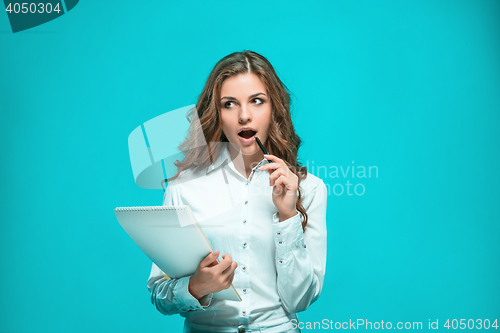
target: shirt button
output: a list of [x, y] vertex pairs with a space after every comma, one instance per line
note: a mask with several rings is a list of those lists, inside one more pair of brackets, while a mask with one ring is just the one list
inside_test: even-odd
[[244, 184], [247, 186], [250, 184], [247, 182]]
[[282, 260], [280, 258], [279, 263], [282, 263]]
[[243, 293], [247, 294], [245, 293], [247, 293], [247, 289], [243, 289]]
[[243, 204], [247, 205], [248, 203], [248, 201], [244, 201], [246, 202]]
[[280, 235], [282, 233], [278, 232], [277, 231], [277, 235]]
[[247, 247], [247, 243], [245, 241], [243, 244], [244, 249], [245, 248]]
[[283, 241], [280, 241], [277, 243], [282, 244], [283, 244]]
[[246, 267], [244, 267], [246, 266], [242, 267], [242, 271], [245, 272], [246, 271]]
[[245, 220], [243, 220], [243, 224], [246, 224], [247, 221]]
[[244, 316], [246, 316], [246, 312], [244, 309], [242, 312], [243, 317]]

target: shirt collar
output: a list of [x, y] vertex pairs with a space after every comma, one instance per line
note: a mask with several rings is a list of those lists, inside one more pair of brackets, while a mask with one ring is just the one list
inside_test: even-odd
[[222, 147], [220, 151], [219, 156], [217, 156], [216, 160], [206, 168], [206, 174], [208, 174], [212, 171], [221, 167], [221, 165], [228, 164], [231, 160], [231, 159], [227, 144], [221, 144]]

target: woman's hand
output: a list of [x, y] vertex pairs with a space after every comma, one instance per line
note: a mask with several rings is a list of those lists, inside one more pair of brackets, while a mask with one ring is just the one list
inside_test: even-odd
[[270, 186], [274, 186], [272, 198], [274, 204], [278, 210], [280, 222], [285, 220], [298, 214], [296, 207], [298, 183], [298, 176], [293, 173], [288, 167], [283, 160], [273, 155], [264, 155], [264, 158], [272, 161], [274, 163], [267, 163], [259, 168], [260, 171], [268, 170], [270, 174]]
[[232, 261], [231, 256], [227, 254], [222, 255], [223, 260], [219, 263], [216, 262], [219, 253], [219, 249], [204, 258], [200, 262], [195, 273], [191, 277], [189, 281], [188, 288], [189, 292], [198, 300], [202, 297], [208, 294], [217, 292], [230, 287], [234, 277], [234, 272], [238, 265], [235, 261]]

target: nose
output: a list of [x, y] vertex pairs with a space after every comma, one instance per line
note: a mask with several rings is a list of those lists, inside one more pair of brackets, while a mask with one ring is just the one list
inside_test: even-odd
[[250, 108], [245, 104], [243, 104], [240, 109], [239, 118], [239, 122], [243, 124], [249, 122], [252, 118], [252, 116]]

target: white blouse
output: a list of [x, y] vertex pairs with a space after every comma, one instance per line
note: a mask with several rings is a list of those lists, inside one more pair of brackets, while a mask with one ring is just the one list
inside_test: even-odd
[[[227, 145], [224, 146], [215, 162], [202, 171], [184, 170], [177, 179], [170, 182], [165, 192], [163, 205], [189, 205], [193, 213], [215, 250], [220, 249], [220, 255], [227, 253], [239, 264], [234, 275], [233, 284], [242, 299], [241, 302], [214, 299], [211, 293], [198, 300], [188, 292], [189, 276], [177, 279], [168, 279], [160, 269], [153, 263], [147, 286], [151, 294], [151, 301], [163, 315], [179, 314], [185, 318], [185, 330], [189, 331], [190, 325], [200, 329], [207, 326], [235, 327], [253, 324], [262, 327], [283, 327], [298, 317], [295, 313], [305, 310], [319, 298], [323, 286], [326, 264], [327, 242], [326, 220], [327, 190], [323, 181], [311, 174], [301, 181], [302, 203], [308, 214], [308, 223], [303, 233], [300, 214], [281, 222], [272, 200], [272, 188], [269, 184], [269, 172], [257, 169], [268, 161], [264, 159], [253, 169], [248, 179], [239, 173], [231, 160]], [[242, 159], [241, 153], [237, 158]]]

